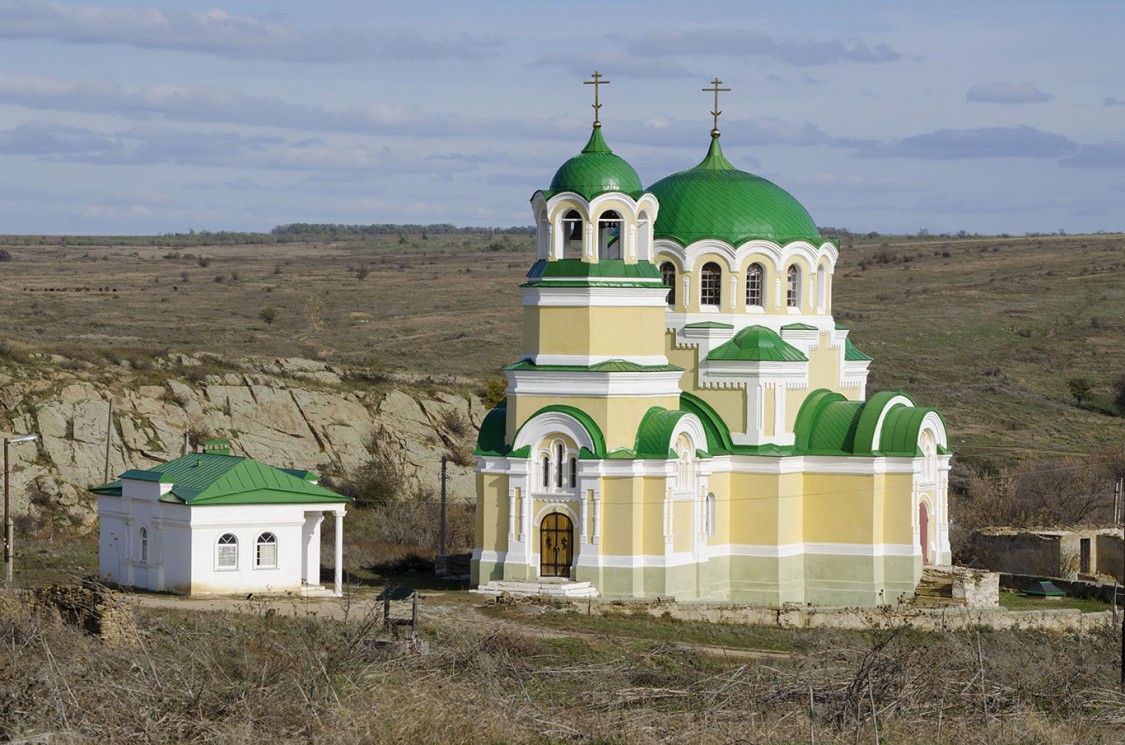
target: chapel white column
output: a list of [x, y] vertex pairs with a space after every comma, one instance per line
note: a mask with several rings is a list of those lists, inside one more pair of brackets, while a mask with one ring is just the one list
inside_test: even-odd
[[335, 513], [335, 563], [334, 592], [336, 596], [342, 596], [343, 568], [343, 527], [344, 511], [341, 509]]

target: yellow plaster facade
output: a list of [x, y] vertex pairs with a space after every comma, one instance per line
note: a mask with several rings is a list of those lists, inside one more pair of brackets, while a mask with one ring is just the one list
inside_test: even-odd
[[[633, 170], [609, 150], [596, 128], [586, 148], [560, 168], [550, 188], [533, 195], [539, 250], [525, 292], [523, 353], [507, 370], [507, 400], [484, 420], [478, 445], [478, 510], [472, 581], [483, 589], [522, 580], [588, 583], [590, 591], [609, 597], [873, 605], [911, 596], [923, 569], [923, 544], [930, 563], [948, 563], [948, 437], [940, 415], [895, 392], [866, 395], [868, 357], [854, 347], [831, 316], [836, 243], [821, 238], [807, 214], [787, 193], [729, 165], [714, 138], [705, 163], [643, 189]], [[709, 172], [728, 171], [728, 183], [755, 184], [745, 201], [709, 190]], [[661, 210], [672, 197], [689, 201], [662, 221]], [[923, 504], [929, 529], [919, 533]], [[692, 212], [695, 198], [707, 209]]]

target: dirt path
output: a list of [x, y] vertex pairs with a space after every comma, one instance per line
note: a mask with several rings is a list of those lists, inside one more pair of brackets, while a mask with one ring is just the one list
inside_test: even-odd
[[[312, 616], [340, 621], [346, 618], [359, 619], [381, 616], [383, 602], [377, 599], [378, 591], [363, 589], [343, 598], [327, 596], [283, 596], [251, 595], [247, 597], [187, 597], [138, 593], [130, 596], [140, 607], [211, 612], [265, 614], [271, 611], [284, 616], [301, 617]], [[554, 628], [536, 621], [537, 615], [499, 618], [484, 612], [484, 608], [495, 600], [463, 591], [422, 591], [421, 622], [488, 633], [505, 629], [541, 639], [582, 638], [616, 644], [647, 639], [641, 633], [616, 633]], [[769, 650], [673, 641], [670, 646], [696, 651], [710, 656], [734, 660], [773, 659], [789, 657], [791, 653]], [[392, 606], [392, 617], [409, 618], [409, 605], [398, 600]]]

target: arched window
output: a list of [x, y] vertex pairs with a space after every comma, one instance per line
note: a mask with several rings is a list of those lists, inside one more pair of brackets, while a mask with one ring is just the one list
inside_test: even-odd
[[546, 454], [542, 456], [541, 463], [541, 484], [544, 489], [550, 486], [550, 457]]
[[277, 568], [277, 540], [273, 533], [267, 532], [259, 535], [256, 542], [255, 563], [256, 568]]
[[555, 448], [556, 480], [556, 487], [561, 488], [564, 486], [564, 467], [563, 463], [564, 453], [564, 445], [561, 443], [556, 443]]
[[666, 299], [667, 304], [674, 307], [676, 302], [676, 290], [675, 286], [676, 280], [676, 266], [670, 262], [665, 262], [660, 265], [661, 278], [664, 285], [668, 287], [668, 291]]
[[700, 278], [700, 304], [706, 306], [721, 306], [722, 271], [717, 263], [709, 262], [702, 267]]
[[577, 488], [577, 458], [573, 456], [569, 458], [569, 488]]
[[564, 248], [563, 257], [569, 259], [582, 258], [583, 246], [583, 221], [581, 215], [575, 210], [569, 210], [563, 218], [563, 234]]
[[827, 269], [822, 265], [817, 268], [817, 311], [824, 312], [827, 308]]
[[149, 559], [149, 553], [148, 532], [146, 527], [141, 527], [139, 531], [139, 562], [143, 564], [148, 563]]
[[238, 568], [238, 542], [236, 536], [227, 532], [218, 539], [216, 557], [216, 567], [220, 570], [233, 570]]
[[787, 307], [796, 308], [800, 306], [800, 272], [797, 266], [791, 264], [787, 271]]
[[623, 222], [621, 216], [616, 211], [607, 211], [601, 215], [598, 221], [598, 259], [623, 259], [622, 248], [622, 238], [621, 231]]
[[930, 429], [924, 429], [920, 438], [920, 448], [923, 458], [923, 466], [922, 475], [923, 481], [930, 483], [936, 482], [937, 478], [937, 448], [936, 439], [933, 433]]
[[716, 498], [713, 493], [709, 493], [706, 498], [705, 503], [705, 515], [704, 519], [705, 531], [706, 538], [714, 538], [716, 530]]
[[762, 265], [755, 263], [748, 266], [746, 277], [746, 305], [761, 307], [764, 305], [763, 280], [764, 275]]

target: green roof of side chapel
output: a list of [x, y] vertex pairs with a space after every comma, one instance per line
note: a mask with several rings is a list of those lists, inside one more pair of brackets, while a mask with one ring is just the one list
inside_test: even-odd
[[659, 199], [660, 209], [655, 225], [655, 237], [673, 239], [685, 247], [701, 239], [720, 239], [736, 247], [752, 239], [767, 239], [783, 245], [795, 240], [805, 240], [817, 244], [823, 240], [815, 223], [805, 208], [789, 193], [766, 179], [737, 169], [724, 157], [717, 136], [713, 136], [707, 156], [693, 168], [673, 174], [651, 185], [648, 190]]
[[[351, 502], [351, 498], [332, 492], [286, 470], [275, 468], [249, 458], [213, 453], [194, 453], [145, 470], [128, 470], [120, 478], [173, 484], [172, 489], [162, 500], [194, 505], [325, 503]], [[123, 483], [119, 480], [91, 489], [94, 493], [112, 496], [121, 496]]]
[[806, 361], [807, 357], [797, 349], [783, 340], [777, 333], [763, 326], [750, 326], [738, 331], [731, 340], [713, 349], [707, 356], [706, 360], [747, 361]]
[[565, 162], [555, 173], [546, 196], [566, 192], [576, 193], [588, 200], [606, 192], [622, 192], [637, 198], [643, 191], [643, 186], [635, 170], [623, 159], [613, 153], [606, 143], [599, 127], [595, 126], [587, 143], [581, 152]]

